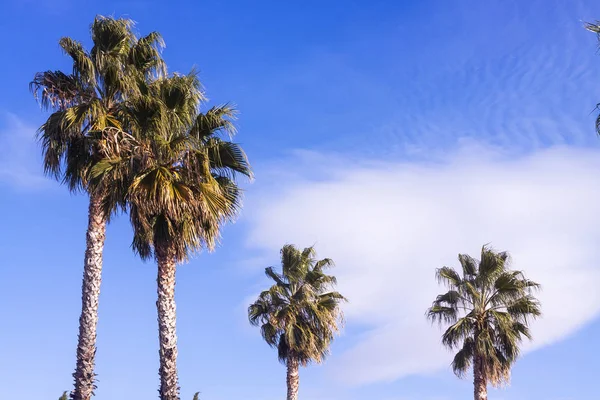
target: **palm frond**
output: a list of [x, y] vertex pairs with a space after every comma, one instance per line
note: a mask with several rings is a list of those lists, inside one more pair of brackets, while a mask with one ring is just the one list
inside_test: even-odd
[[586, 29], [591, 32], [598, 34], [600, 34], [600, 21], [597, 21], [593, 23], [585, 22], [584, 25], [585, 29]]
[[481, 281], [480, 285], [488, 286], [492, 282], [501, 274], [506, 270], [508, 262], [508, 253], [504, 252], [495, 252], [492, 248], [487, 245], [482, 247], [481, 254], [481, 260], [478, 268], [477, 279]]
[[136, 43], [132, 46], [128, 55], [130, 64], [134, 66], [135, 69], [140, 71], [151, 78], [155, 79], [163, 77], [167, 75], [166, 65], [161, 56], [162, 49], [165, 47], [165, 43], [159, 32], [153, 32], [138, 39]]
[[44, 72], [36, 73], [30, 85], [30, 90], [38, 101], [43, 109], [64, 110], [76, 104], [91, 100], [95, 93], [82, 85], [80, 81], [73, 75], [68, 75], [60, 71], [46, 71]]
[[525, 295], [507, 304], [506, 305], [506, 310], [515, 321], [528, 323], [527, 322], [529, 318], [535, 319], [541, 315], [541, 309], [539, 301], [535, 297], [531, 295]]
[[474, 354], [474, 344], [472, 338], [468, 337], [464, 342], [462, 347], [456, 354], [452, 362], [452, 368], [455, 374], [460, 378], [464, 378], [472, 363], [473, 358]]
[[476, 275], [478, 269], [477, 264], [477, 260], [466, 254], [459, 254], [458, 258], [463, 270], [463, 275], [467, 278]]
[[222, 133], [226, 134], [231, 139], [237, 132], [234, 122], [237, 118], [238, 113], [234, 106], [227, 104], [213, 107], [206, 112], [198, 114], [191, 133], [200, 140], [216, 136]]
[[59, 44], [65, 53], [70, 56], [73, 62], [73, 76], [85, 84], [94, 85], [96, 84], [96, 69], [93, 61], [83, 47], [83, 45], [79, 42], [67, 37], [60, 38]]
[[236, 143], [224, 141], [218, 138], [213, 137], [207, 141], [205, 145], [209, 153], [209, 158], [211, 162], [211, 167], [218, 173], [234, 178], [236, 173], [241, 174], [251, 179], [254, 177], [246, 154], [240, 145]]
[[446, 267], [441, 268], [436, 270], [436, 278], [439, 283], [443, 283], [449, 287], [452, 288], [458, 287], [462, 284], [462, 280], [459, 274], [454, 269]]
[[464, 340], [470, 336], [474, 329], [474, 325], [473, 321], [469, 318], [464, 317], [459, 319], [445, 331], [442, 337], [442, 343], [446, 346], [452, 349], [460, 345]]

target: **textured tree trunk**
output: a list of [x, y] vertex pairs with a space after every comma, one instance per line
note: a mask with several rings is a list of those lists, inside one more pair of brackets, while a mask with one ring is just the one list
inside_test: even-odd
[[286, 377], [287, 385], [287, 400], [298, 400], [299, 380], [299, 361], [294, 357], [292, 356], [287, 358], [287, 379]]
[[483, 367], [483, 362], [480, 356], [476, 355], [474, 357], [474, 400], [487, 400], [487, 381], [485, 373], [485, 369]]
[[106, 216], [102, 208], [101, 196], [90, 196], [88, 216], [88, 227], [86, 237], [86, 245], [82, 291], [82, 309], [79, 321], [79, 328], [76, 369], [73, 375], [75, 388], [71, 395], [72, 400], [91, 400], [95, 387], [95, 364], [96, 342], [98, 315], [98, 307], [100, 291], [102, 266], [102, 256], [105, 238], [106, 222]]
[[158, 275], [157, 279], [158, 297], [157, 303], [160, 347], [159, 351], [160, 363], [159, 373], [160, 377], [160, 387], [159, 391], [161, 400], [180, 400], [179, 387], [176, 363], [177, 359], [176, 312], [175, 295], [175, 280], [176, 270], [175, 253], [173, 249], [167, 248], [157, 248], [156, 252], [158, 264]]

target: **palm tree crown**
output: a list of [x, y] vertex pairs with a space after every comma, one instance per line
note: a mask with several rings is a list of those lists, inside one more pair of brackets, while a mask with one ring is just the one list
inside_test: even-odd
[[192, 251], [204, 247], [212, 250], [218, 240], [221, 224], [235, 216], [240, 204], [240, 192], [235, 180], [236, 173], [252, 178], [252, 172], [245, 153], [239, 144], [226, 140], [235, 134], [234, 120], [237, 111], [229, 105], [215, 106], [203, 113], [196, 111], [204, 98], [196, 73], [185, 75], [175, 75], [158, 79], [145, 87], [144, 94], [127, 101], [123, 111], [126, 130], [105, 130], [102, 138], [97, 142], [101, 159], [93, 165], [90, 173], [92, 186], [101, 188], [104, 182], [116, 183], [123, 189], [111, 192], [116, 197], [111, 203], [129, 206], [134, 233], [133, 247], [143, 259], [151, 258], [157, 248], [171, 247], [177, 262], [185, 260]]
[[97, 16], [91, 25], [92, 49], [87, 52], [81, 43], [68, 37], [62, 38], [59, 43], [64, 52], [71, 57], [73, 64], [72, 72], [50, 71], [37, 73], [29, 86], [43, 108], [55, 111], [39, 129], [39, 136], [43, 150], [45, 172], [65, 182], [73, 190], [87, 187], [86, 177], [94, 156], [92, 142], [88, 139], [91, 134], [112, 127], [121, 129], [122, 122], [119, 116], [123, 102], [138, 91], [140, 81], [148, 80], [163, 75], [165, 71], [165, 65], [160, 55], [160, 50], [164, 46], [161, 36], [155, 32], [139, 39], [132, 31], [134, 23], [128, 19]]
[[267, 290], [262, 292], [256, 301], [248, 309], [250, 323], [256, 326], [260, 325], [263, 338], [269, 345], [278, 349], [279, 360], [284, 363], [291, 357], [303, 365], [307, 365], [310, 361], [320, 363], [328, 353], [330, 344], [338, 330], [342, 315], [339, 303], [346, 300], [340, 293], [330, 290], [336, 283], [335, 277], [326, 274], [324, 270], [334, 265], [331, 259], [316, 261], [314, 248], [310, 247], [300, 251], [292, 245], [285, 245], [281, 251], [282, 272], [277, 274], [272, 267], [266, 268], [266, 275], [276, 283]]
[[525, 278], [521, 271], [513, 271], [508, 268], [509, 255], [505, 252], [496, 252], [485, 245], [481, 252], [481, 260], [477, 261], [468, 255], [460, 254], [458, 258], [462, 268], [462, 276], [454, 269], [447, 267], [440, 268], [436, 272], [437, 279], [448, 287], [449, 291], [438, 296], [429, 309], [427, 315], [433, 321], [452, 324], [441, 337], [443, 344], [452, 349], [459, 349], [452, 363], [453, 370], [459, 377], [463, 377], [474, 361], [477, 367], [476, 374], [480, 374], [484, 382], [498, 385], [508, 380], [511, 366], [519, 355], [519, 345], [523, 337], [532, 338], [527, 325], [530, 320], [541, 315], [539, 302], [532, 294], [533, 290], [539, 288], [539, 284]]

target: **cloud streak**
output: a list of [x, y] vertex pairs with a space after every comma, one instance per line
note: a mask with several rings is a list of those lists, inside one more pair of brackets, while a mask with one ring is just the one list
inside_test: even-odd
[[4, 123], [0, 129], [0, 182], [4, 182], [14, 187], [29, 190], [43, 188], [48, 186], [50, 181], [44, 177], [41, 164], [41, 152], [35, 140], [35, 128], [29, 126], [23, 122], [13, 114], [5, 114], [3, 119]]
[[344, 339], [344, 350], [331, 359], [326, 370], [349, 385], [394, 380], [408, 375], [429, 373], [448, 366], [452, 356], [439, 345], [440, 331], [425, 320], [424, 311], [441, 289], [434, 280], [434, 269], [443, 265], [456, 266], [458, 252], [478, 256], [482, 244], [490, 242], [498, 249], [511, 251], [515, 268], [525, 270], [528, 276], [544, 285], [539, 296], [543, 304], [544, 317], [533, 325], [534, 342], [525, 346], [528, 351], [560, 341], [600, 313], [600, 294], [596, 289], [600, 276], [598, 239], [600, 230], [595, 217], [600, 213], [600, 181], [596, 178], [600, 167], [600, 152], [572, 147], [554, 147], [515, 157], [492, 148], [471, 143], [464, 144], [442, 159], [424, 161], [387, 163], [351, 160], [305, 152], [271, 170], [289, 173], [272, 172], [268, 180], [277, 184], [253, 190], [247, 205], [254, 210], [246, 219], [249, 226], [248, 246], [272, 255], [287, 241], [303, 246], [316, 243], [320, 255], [334, 258], [339, 267], [334, 271], [339, 279], [339, 288], [351, 301], [346, 308], [347, 323], [352, 328]]

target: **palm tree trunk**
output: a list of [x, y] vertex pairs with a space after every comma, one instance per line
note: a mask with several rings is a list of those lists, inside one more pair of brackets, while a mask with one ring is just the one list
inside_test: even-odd
[[485, 371], [483, 367], [483, 361], [481, 356], [475, 355], [474, 360], [474, 365], [473, 369], [474, 375], [474, 400], [487, 400], [487, 380], [485, 375]]
[[102, 265], [102, 259], [107, 219], [102, 207], [101, 196], [90, 196], [88, 216], [88, 227], [86, 237], [86, 245], [82, 291], [82, 308], [79, 323], [79, 328], [76, 369], [73, 375], [75, 388], [71, 395], [72, 400], [91, 400], [95, 386], [95, 361], [99, 298], [100, 292]]
[[180, 400], [179, 387], [176, 363], [177, 359], [176, 312], [175, 293], [175, 280], [176, 270], [175, 253], [172, 248], [157, 248], [156, 252], [158, 264], [158, 273], [157, 282], [158, 298], [157, 303], [160, 347], [159, 351], [160, 363], [159, 373], [160, 377], [160, 387], [159, 391], [161, 400]]
[[298, 400], [299, 380], [299, 362], [295, 357], [291, 356], [287, 360], [287, 379], [286, 377], [287, 385], [287, 400]]

